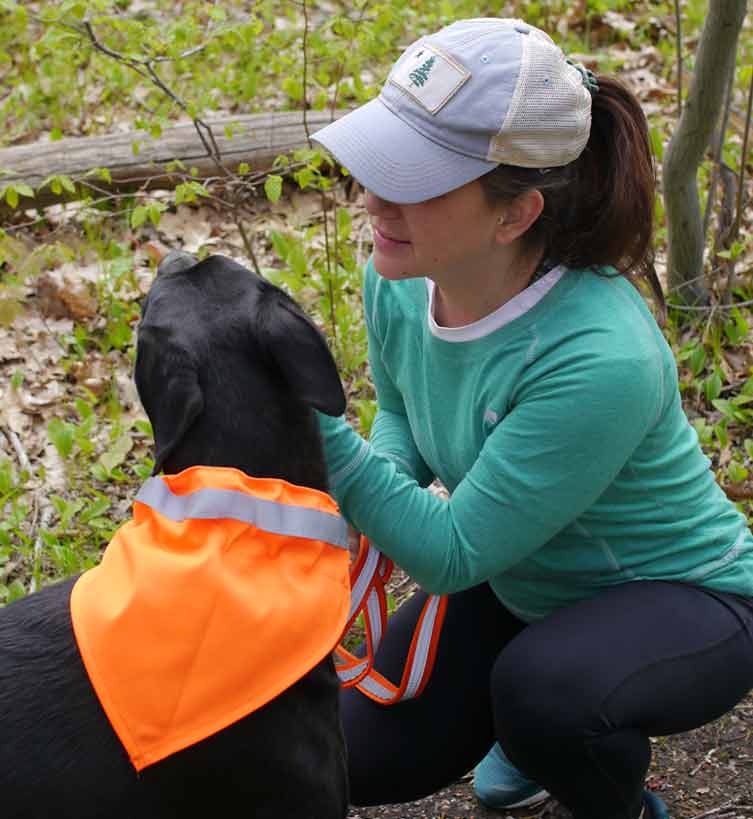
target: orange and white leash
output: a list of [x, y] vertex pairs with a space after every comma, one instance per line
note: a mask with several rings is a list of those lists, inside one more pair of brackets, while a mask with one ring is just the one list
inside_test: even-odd
[[374, 660], [387, 625], [387, 600], [385, 586], [393, 570], [393, 563], [370, 544], [365, 537], [361, 536], [359, 554], [351, 570], [351, 605], [345, 632], [349, 631], [359, 614], [363, 612], [366, 640], [366, 657], [357, 657], [338, 644], [335, 650], [335, 663], [337, 672], [343, 687], [355, 687], [364, 694], [379, 703], [389, 705], [419, 696], [431, 675], [447, 604], [447, 596], [430, 595], [424, 605], [414, 632], [400, 683], [396, 685], [374, 669]]

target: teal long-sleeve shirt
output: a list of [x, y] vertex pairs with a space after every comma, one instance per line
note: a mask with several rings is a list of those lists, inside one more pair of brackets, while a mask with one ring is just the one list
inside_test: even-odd
[[[452, 593], [488, 580], [502, 602], [521, 619], [532, 621], [611, 585], [639, 579], [680, 580], [753, 596], [753, 539], [744, 518], [717, 485], [681, 405], [674, 357], [637, 291], [621, 277], [557, 268], [495, 313], [473, 325], [453, 330], [438, 327], [431, 316], [430, 289], [425, 279], [391, 281], [380, 278], [370, 261], [366, 268], [364, 294], [370, 361], [379, 407], [370, 444], [366, 442], [342, 419], [320, 417], [333, 494], [346, 517], [430, 593]], [[436, 475], [451, 492], [447, 502], [423, 488]]]

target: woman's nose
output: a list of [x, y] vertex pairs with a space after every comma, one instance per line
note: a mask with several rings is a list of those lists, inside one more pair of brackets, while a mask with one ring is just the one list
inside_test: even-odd
[[399, 205], [381, 198], [367, 189], [366, 193], [365, 202], [367, 212], [372, 215], [379, 215], [383, 217], [394, 216], [399, 215]]

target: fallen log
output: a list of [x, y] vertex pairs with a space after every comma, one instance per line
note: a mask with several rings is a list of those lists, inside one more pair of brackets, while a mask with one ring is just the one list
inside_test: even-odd
[[[188, 169], [196, 169], [195, 179], [220, 176], [217, 166], [207, 151], [192, 122], [164, 129], [158, 139], [141, 132], [129, 132], [34, 143], [0, 149], [0, 192], [8, 183], [25, 184], [34, 189], [35, 197], [20, 197], [20, 210], [93, 196], [93, 185], [97, 191], [121, 192], [150, 188], [170, 189], [185, 180]], [[235, 172], [241, 162], [248, 164], [252, 173], [269, 170], [275, 157], [307, 145], [302, 111], [217, 117], [205, 121], [212, 129], [223, 167]], [[64, 188], [56, 194], [49, 184], [38, 190], [44, 180], [53, 175], [66, 175], [75, 183], [75, 192]], [[329, 111], [308, 111], [307, 118], [309, 134], [333, 120]], [[107, 168], [110, 180], [86, 175], [95, 168]], [[165, 169], [174, 160], [182, 162], [186, 170]], [[4, 201], [0, 207], [0, 214], [7, 213], [9, 208]], [[234, 137], [228, 138], [225, 133], [226, 126], [232, 128]], [[341, 116], [346, 111], [336, 111], [334, 118]]]

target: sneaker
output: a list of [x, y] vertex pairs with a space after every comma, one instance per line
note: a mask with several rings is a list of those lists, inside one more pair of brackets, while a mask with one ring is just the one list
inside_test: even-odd
[[[494, 809], [512, 808], [536, 805], [546, 800], [550, 794], [519, 772], [505, 756], [499, 744], [495, 743], [491, 750], [475, 769], [474, 782], [474, 790], [477, 797], [485, 806]], [[659, 819], [663, 816], [658, 814]]]
[[666, 807], [664, 803], [656, 794], [651, 791], [646, 789], [644, 792], [644, 809], [641, 815], [641, 819], [669, 819], [669, 815]]

